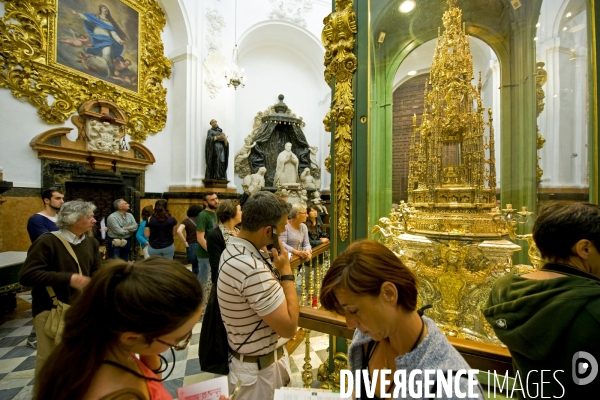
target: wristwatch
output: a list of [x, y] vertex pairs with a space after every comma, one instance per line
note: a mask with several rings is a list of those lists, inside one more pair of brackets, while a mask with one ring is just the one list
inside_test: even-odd
[[294, 280], [294, 276], [292, 275], [283, 275], [280, 277], [280, 281], [283, 281], [288, 280], [293, 282]]

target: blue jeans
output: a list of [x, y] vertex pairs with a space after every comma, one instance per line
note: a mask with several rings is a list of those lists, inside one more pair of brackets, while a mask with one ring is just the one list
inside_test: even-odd
[[164, 248], [159, 249], [155, 249], [148, 245], [148, 252], [150, 256], [161, 256], [171, 260], [173, 260], [174, 256], [174, 244], [171, 244], [171, 245]]
[[210, 273], [210, 266], [209, 259], [207, 258], [197, 258], [199, 267], [198, 278], [202, 286], [203, 290], [207, 289], [206, 288]]
[[190, 243], [186, 249], [187, 257], [190, 262], [192, 266], [192, 271], [198, 278], [199, 272], [198, 259], [196, 254], [198, 243]]
[[132, 242], [132, 237], [126, 238], [127, 242], [126, 246], [122, 247], [113, 247], [112, 243], [114, 239], [107, 236], [107, 251], [109, 259], [117, 258], [121, 258], [125, 261], [129, 261], [129, 254]]

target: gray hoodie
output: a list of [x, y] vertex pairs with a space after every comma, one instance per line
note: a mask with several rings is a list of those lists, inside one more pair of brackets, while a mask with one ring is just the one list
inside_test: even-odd
[[[397, 372], [405, 369], [407, 380], [411, 371], [417, 369], [422, 370], [441, 370], [445, 372], [449, 370], [455, 373], [459, 370], [469, 370], [470, 368], [468, 364], [437, 327], [434, 321], [423, 315], [423, 319], [427, 326], [428, 331], [424, 339], [414, 350], [395, 359]], [[363, 359], [363, 345], [373, 339], [356, 329], [349, 351], [349, 359], [350, 369], [355, 377], [355, 371], [362, 369]], [[463, 375], [460, 381], [460, 391], [468, 394], [469, 386], [467, 376]], [[424, 399], [425, 390], [422, 391], [422, 397], [411, 397], [407, 383], [406, 397], [402, 397], [401, 390], [395, 399]], [[474, 389], [477, 397], [461, 397], [469, 399], [483, 399], [483, 392], [479, 384]], [[453, 386], [453, 397], [441, 396], [436, 399], [456, 399]], [[417, 375], [415, 382], [419, 380], [423, 386], [423, 375]], [[437, 387], [432, 386], [431, 393], [435, 394]], [[367, 399], [366, 393], [361, 393], [361, 399]], [[356, 381], [354, 388], [356, 394]]]

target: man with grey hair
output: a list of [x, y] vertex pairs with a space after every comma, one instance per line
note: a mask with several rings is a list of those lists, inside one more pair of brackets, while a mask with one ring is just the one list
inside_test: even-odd
[[[288, 254], [279, 239], [274, 234], [274, 230], [283, 231], [290, 208], [289, 204], [279, 197], [269, 192], [262, 191], [252, 195], [244, 204], [241, 229], [237, 237], [231, 237], [221, 256], [217, 290], [222, 319], [226, 329], [229, 346], [233, 351], [228, 376], [230, 391], [242, 380], [239, 398], [260, 399], [274, 399], [274, 389], [289, 384], [291, 373], [284, 338], [292, 338], [297, 332], [299, 313], [298, 300]], [[275, 239], [281, 250], [271, 249], [272, 263], [268, 253], [260, 250], [272, 244]]]
[[129, 253], [131, 246], [133, 237], [137, 231], [138, 225], [133, 215], [127, 212], [130, 210], [130, 206], [124, 199], [117, 199], [113, 204], [115, 211], [107, 217], [107, 225], [108, 229], [107, 236], [107, 246], [108, 258], [120, 258], [125, 261], [129, 261]]
[[[34, 325], [38, 338], [35, 372], [35, 385], [38, 381], [38, 374], [47, 358], [55, 346], [54, 339], [44, 334], [44, 326], [53, 306], [53, 302], [46, 287], [52, 287], [57, 298], [62, 302], [70, 304], [77, 294], [88, 284], [90, 277], [101, 265], [101, 260], [98, 243], [96, 239], [85, 234], [95, 225], [94, 212], [96, 208], [94, 204], [80, 200], [64, 203], [57, 215], [57, 225], [59, 230], [55, 232], [44, 233], [32, 244], [28, 251], [27, 257], [19, 274], [19, 280], [22, 285], [32, 287], [32, 311], [34, 319]], [[67, 248], [68, 244], [78, 259], [73, 257]]]

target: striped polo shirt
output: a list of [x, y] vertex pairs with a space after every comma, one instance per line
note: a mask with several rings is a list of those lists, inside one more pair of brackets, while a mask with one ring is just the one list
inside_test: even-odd
[[238, 351], [238, 353], [252, 356], [265, 354], [275, 350], [279, 335], [263, 321], [254, 333], [253, 332], [262, 316], [268, 315], [277, 309], [286, 298], [280, 283], [273, 275], [267, 265], [268, 260], [264, 258], [250, 241], [232, 236], [221, 256], [220, 263], [221, 268], [217, 284], [217, 294], [222, 317], [227, 333], [227, 338], [231, 349], [236, 350], [247, 338], [252, 333], [250, 337]]

